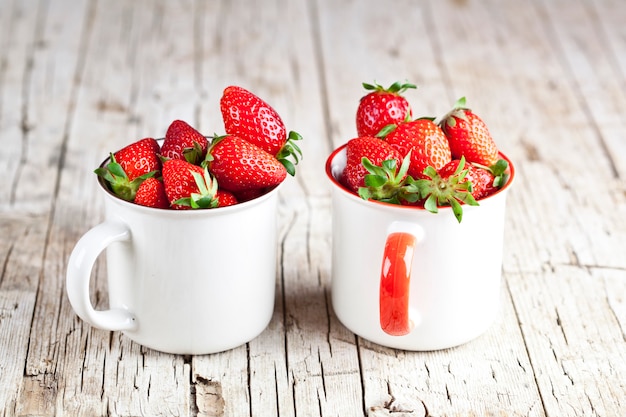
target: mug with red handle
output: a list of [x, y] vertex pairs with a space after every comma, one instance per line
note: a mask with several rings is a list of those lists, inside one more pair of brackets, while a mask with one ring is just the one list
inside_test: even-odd
[[499, 191], [479, 201], [479, 206], [463, 206], [463, 222], [458, 222], [449, 207], [441, 207], [436, 215], [420, 207], [398, 205], [363, 199], [342, 185], [340, 178], [346, 163], [345, 145], [333, 151], [326, 161], [326, 173], [331, 184], [333, 235], [331, 292], [333, 309], [339, 320], [350, 330], [363, 338], [386, 347], [417, 351], [445, 349], [463, 344], [481, 335], [491, 326], [499, 311], [499, 307], [506, 195], [515, 175], [514, 167], [508, 159], [510, 172], [509, 180]]

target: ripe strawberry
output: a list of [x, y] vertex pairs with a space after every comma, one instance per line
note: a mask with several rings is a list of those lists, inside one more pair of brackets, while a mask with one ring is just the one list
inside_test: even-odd
[[203, 159], [206, 154], [208, 143], [208, 139], [187, 123], [181, 120], [174, 120], [167, 129], [164, 141], [161, 147], [161, 155], [170, 159], [184, 159], [193, 164], [199, 164]]
[[154, 176], [161, 167], [161, 162], [158, 156], [159, 146], [157, 142], [152, 138], [144, 138], [125, 147], [115, 153], [110, 153], [110, 160], [105, 167], [97, 168], [94, 172], [107, 182], [112, 192], [119, 197], [127, 201], [133, 201], [140, 184], [147, 178]]
[[452, 155], [456, 160], [464, 156], [470, 162], [475, 162], [487, 166], [494, 165], [498, 159], [498, 149], [485, 124], [479, 117], [466, 107], [466, 102], [465, 97], [459, 99], [452, 110], [447, 114], [443, 118], [439, 124], [448, 138]]
[[391, 147], [388, 143], [381, 139], [369, 136], [353, 138], [347, 142], [346, 150], [347, 162], [342, 175], [342, 182], [350, 189], [355, 192], [358, 192], [359, 188], [365, 186], [365, 178], [368, 173], [368, 171], [362, 162], [362, 158], [366, 158], [374, 165], [380, 166], [385, 160], [394, 160], [397, 167], [401, 164], [402, 157], [399, 152]]
[[144, 180], [139, 187], [135, 196], [134, 203], [145, 206], [150, 207], [166, 209], [170, 206], [163, 183], [154, 177], [151, 177]]
[[166, 194], [172, 209], [209, 208], [217, 207], [218, 203], [217, 199], [215, 198], [217, 190], [217, 183], [210, 175], [206, 168], [201, 167], [180, 159], [171, 159], [163, 162], [162, 176]]
[[357, 136], [375, 136], [386, 126], [392, 124], [397, 124], [411, 119], [411, 111], [409, 103], [401, 94], [409, 88], [417, 88], [412, 84], [395, 82], [387, 89], [378, 84], [374, 84], [362, 83], [363, 87], [370, 92], [360, 100], [356, 115]]
[[125, 172], [129, 180], [131, 181], [140, 176], [153, 171], [158, 171], [161, 167], [161, 163], [158, 156], [159, 148], [158, 142], [152, 138], [144, 138], [125, 147], [115, 153], [115, 158]]
[[280, 150], [287, 140], [286, 129], [280, 116], [269, 104], [244, 88], [236, 86], [229, 86], [224, 91], [220, 101], [220, 107], [223, 117], [226, 133], [238, 136], [274, 155]]
[[[251, 92], [241, 87], [235, 86], [229, 86], [224, 91], [220, 101], [220, 107], [224, 122], [226, 134], [237, 136], [264, 150], [278, 159], [284, 165], [290, 175], [295, 175], [295, 166], [302, 155], [301, 151], [294, 141], [303, 139], [298, 133], [291, 131], [288, 136], [283, 122], [280, 116], [271, 106]], [[293, 158], [294, 162], [288, 159]]]
[[410, 151], [410, 165], [407, 173], [414, 178], [428, 178], [424, 173], [426, 167], [431, 166], [436, 170], [441, 168], [451, 160], [451, 153], [448, 141], [442, 130], [432, 120], [425, 118], [421, 118], [416, 120], [400, 124], [386, 136], [385, 140], [394, 148], [399, 151], [403, 158], [407, 156]]
[[[472, 183], [471, 193], [477, 201], [494, 193], [506, 183], [508, 179], [508, 162], [502, 159], [490, 167], [486, 167], [466, 162], [465, 167], [468, 171], [465, 178]], [[454, 159], [438, 172], [444, 178], [450, 177], [456, 170], [462, 160]]]
[[209, 171], [213, 174], [222, 188], [235, 193], [242, 190], [257, 189], [276, 186], [284, 180], [287, 174], [285, 167], [272, 155], [259, 147], [235, 135], [228, 135], [214, 138], [208, 153], [207, 158]]
[[219, 188], [215, 196], [218, 201], [218, 207], [224, 207], [234, 205], [239, 203], [239, 202], [235, 196], [235, 195], [230, 192], [223, 190], [219, 190]]

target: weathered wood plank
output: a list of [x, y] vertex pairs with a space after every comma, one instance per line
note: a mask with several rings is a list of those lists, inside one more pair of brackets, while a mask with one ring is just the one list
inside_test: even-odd
[[26, 358], [32, 313], [35, 302], [34, 292], [16, 291], [9, 291], [1, 290], [0, 295], [0, 351], [5, 353], [0, 357], [0, 374], [2, 378], [2, 384], [0, 384], [0, 405], [2, 403], [3, 415], [13, 415], [16, 406], [23, 375], [23, 368]]

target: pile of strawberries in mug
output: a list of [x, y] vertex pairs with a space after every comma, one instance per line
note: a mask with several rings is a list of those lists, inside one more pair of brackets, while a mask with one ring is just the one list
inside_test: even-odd
[[303, 154], [295, 141], [303, 139], [298, 133], [291, 131], [287, 134], [283, 121], [277, 112], [264, 101], [252, 93], [238, 86], [229, 86], [224, 91], [219, 103], [227, 135], [206, 137], [183, 120], [176, 120], [171, 123], [161, 144], [153, 138], [141, 139], [112, 154], [106, 164], [96, 169], [95, 173], [102, 178], [111, 192], [123, 199], [139, 205], [163, 209], [202, 209], [229, 206], [258, 197], [270, 191], [283, 181], [287, 174], [295, 175], [295, 166]]
[[410, 105], [402, 93], [416, 85], [396, 82], [388, 88], [375, 84], [362, 84], [368, 93], [359, 101], [356, 117], [357, 137], [348, 141], [346, 145], [347, 163], [340, 180], [345, 187], [367, 200], [372, 199], [390, 203], [422, 207], [436, 213], [441, 206], [450, 206], [458, 221], [462, 219], [462, 204], [478, 205], [477, 201], [494, 193], [508, 181], [508, 162], [501, 155], [484, 122], [465, 105], [465, 98], [461, 98], [449, 112], [438, 120], [430, 117], [413, 118]]

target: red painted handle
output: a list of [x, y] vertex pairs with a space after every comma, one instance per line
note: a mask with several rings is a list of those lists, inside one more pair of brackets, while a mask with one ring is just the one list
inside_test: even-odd
[[380, 288], [380, 321], [381, 329], [389, 335], [400, 336], [408, 334], [411, 330], [409, 317], [409, 288], [413, 255], [416, 239], [411, 233], [395, 232], [388, 235], [385, 246], [382, 264]]

